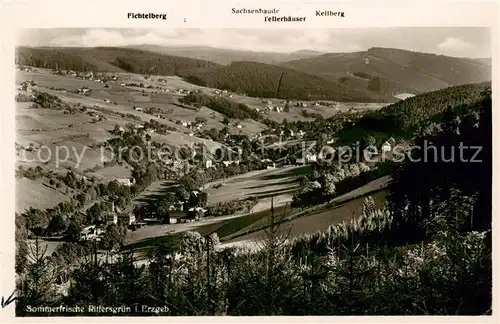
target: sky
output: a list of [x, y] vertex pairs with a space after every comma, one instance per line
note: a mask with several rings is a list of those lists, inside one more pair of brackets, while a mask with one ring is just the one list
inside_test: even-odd
[[461, 57], [491, 57], [491, 32], [489, 28], [475, 27], [458, 27], [454, 28], [446, 27], [407, 27], [403, 28], [347, 28], [325, 29], [194, 29], [190, 28], [178, 29], [104, 29], [100, 28], [78, 29], [27, 29], [22, 31], [18, 39], [18, 45], [33, 46], [82, 46], [86, 47], [101, 46], [151, 45], [172, 46], [206, 46], [231, 49], [270, 52], [291, 52], [299, 50], [311, 50], [323, 52], [345, 52], [362, 51], [372, 47], [387, 47], [405, 49], [415, 51]]

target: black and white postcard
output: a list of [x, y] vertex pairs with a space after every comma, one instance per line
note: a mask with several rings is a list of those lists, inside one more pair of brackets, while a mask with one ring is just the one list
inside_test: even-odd
[[45, 321], [47, 317], [77, 317], [79, 321], [107, 321], [106, 317], [144, 317], [231, 316], [236, 322], [240, 317], [323, 316], [312, 321], [355, 321], [382, 322], [378, 316], [420, 316], [426, 322], [437, 316], [489, 323], [494, 322], [494, 238], [498, 233], [492, 224], [495, 199], [493, 171], [494, 115], [498, 61], [498, 7], [488, 2], [359, 3], [353, 2], [190, 2], [179, 3], [103, 2], [61, 3], [50, 0], [46, 3], [8, 3], [4, 7], [2, 90], [2, 204], [3, 212], [1, 265], [2, 315], [8, 321]]

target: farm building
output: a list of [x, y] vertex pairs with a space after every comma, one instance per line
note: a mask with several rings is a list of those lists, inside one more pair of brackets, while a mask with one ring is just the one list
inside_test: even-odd
[[394, 137], [393, 139], [392, 137], [388, 139], [388, 140], [383, 143], [381, 149], [383, 153], [391, 151], [395, 143]]
[[168, 224], [174, 224], [179, 223], [186, 217], [186, 213], [185, 213], [182, 211], [177, 210], [175, 211], [171, 211], [167, 220]]
[[108, 213], [106, 216], [106, 224], [110, 225], [111, 224], [117, 224], [118, 222], [118, 217], [116, 213], [112, 212], [113, 213]]
[[135, 215], [132, 213], [123, 213], [119, 215], [118, 218], [120, 222], [127, 225], [128, 226], [133, 225], [131, 224], [135, 223], [136, 219]]
[[115, 180], [122, 185], [124, 185], [129, 187], [136, 183], [134, 178], [119, 178]]
[[301, 164], [312, 163], [317, 161], [317, 155], [315, 154], [308, 154], [310, 153], [306, 154], [305, 158], [300, 158], [296, 159], [296, 164]]

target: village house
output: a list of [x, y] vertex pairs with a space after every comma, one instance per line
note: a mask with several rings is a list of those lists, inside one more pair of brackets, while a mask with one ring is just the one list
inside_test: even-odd
[[191, 219], [198, 220], [202, 217], [203, 217], [207, 210], [201, 207], [192, 207], [188, 209], [186, 217], [187, 219]]
[[130, 187], [134, 184], [135, 184], [135, 179], [133, 178], [119, 178], [115, 180], [120, 184], [123, 185]]
[[267, 169], [275, 169], [276, 168], [276, 164], [274, 163], [271, 164], [266, 166]]
[[24, 66], [16, 65], [16, 69], [21, 70], [19, 71], [32, 72], [35, 70], [33, 68], [28, 66]]
[[126, 226], [130, 226], [132, 225], [136, 222], [136, 218], [134, 214], [132, 213], [122, 213], [118, 216], [119, 222], [128, 225]]
[[92, 226], [88, 226], [82, 229], [79, 234], [80, 234], [80, 240], [87, 240], [91, 239], [92, 236], [95, 236], [95, 225], [90, 225]]
[[187, 127], [191, 126], [191, 122], [189, 121], [182, 120], [180, 123], [183, 127]]
[[118, 222], [118, 217], [116, 213], [114, 212], [112, 212], [107, 214], [105, 220], [106, 218], [106, 224], [108, 225], [113, 224], [117, 224]]
[[175, 224], [179, 222], [180, 217], [174, 216], [169, 216], [168, 220], [168, 224]]
[[394, 137], [393, 139], [392, 137], [383, 143], [381, 147], [382, 153], [390, 152], [392, 150], [395, 143]]
[[236, 160], [232, 161], [222, 161], [222, 162], [226, 167], [233, 164], [239, 165], [240, 161], [239, 160]]
[[301, 164], [312, 163], [317, 161], [317, 155], [313, 153], [307, 153], [305, 156], [305, 158], [300, 158], [296, 159], [296, 164]]
[[297, 134], [297, 136], [301, 138], [302, 137], [306, 134], [305, 133], [303, 130], [299, 130]]
[[77, 90], [79, 92], [77, 93], [81, 93], [85, 94], [89, 92], [91, 90], [87, 87], [86, 86], [82, 87]]
[[308, 154], [310, 153], [306, 154], [306, 161], [309, 163], [316, 162], [317, 160], [317, 155], [315, 154]]
[[133, 108], [137, 111], [141, 111], [142, 113], [143, 109], [144, 108], [138, 107]]

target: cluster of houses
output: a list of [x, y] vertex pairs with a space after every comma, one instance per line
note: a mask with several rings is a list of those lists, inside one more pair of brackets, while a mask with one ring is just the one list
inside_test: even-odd
[[182, 125], [180, 126], [190, 129], [189, 136], [193, 137], [194, 136], [196, 132], [200, 132], [202, 131], [205, 124], [203, 121], [197, 121], [193, 122], [184, 120], [180, 120], [176, 121], [176, 124], [180, 125]]
[[[291, 107], [291, 106], [303, 108], [307, 108], [309, 105], [314, 106], [329, 106], [334, 105], [334, 103], [316, 102], [310, 102], [310, 103], [299, 101], [296, 102], [292, 101], [283, 100], [278, 104], [273, 103], [271, 100], [267, 100], [263, 99], [260, 101], [265, 104], [266, 104], [265, 110], [263, 111], [270, 112], [275, 112], [279, 113], [284, 111], [286, 107]], [[258, 113], [261, 110], [257, 108]], [[340, 109], [337, 106], [336, 109]]]
[[80, 231], [80, 240], [93, 240], [100, 241], [105, 232], [105, 228], [110, 225], [113, 224], [117, 225], [119, 223], [124, 224], [128, 227], [134, 227], [144, 225], [143, 223], [136, 222], [136, 218], [134, 214], [130, 211], [122, 211], [118, 208], [115, 208], [114, 203], [112, 203], [111, 211], [106, 213], [104, 218], [105, 222], [101, 225], [91, 225], [84, 228]]
[[213, 92], [216, 96], [229, 96], [227, 97], [232, 98], [233, 96], [233, 94], [227, 90], [224, 90], [214, 89]]
[[190, 93], [190, 90], [185, 89], [181, 89], [177, 88], [177, 89], [172, 90], [172, 93], [181, 95], [185, 95]]
[[20, 65], [16, 65], [16, 70], [20, 71], [29, 72], [36, 72], [36, 69], [32, 68], [34, 67]]
[[129, 178], [117, 178], [116, 181], [120, 184], [129, 187], [133, 186], [135, 183], [135, 178], [131, 177]]
[[317, 162], [318, 158], [318, 157], [316, 154], [308, 152], [303, 158], [298, 158], [296, 159], [296, 163], [297, 165], [301, 165], [311, 163]]
[[[330, 150], [322, 151], [318, 155], [314, 153], [308, 152], [301, 158], [297, 158], [295, 163], [298, 165], [302, 165], [310, 163], [314, 163], [325, 158], [327, 154], [335, 154], [336, 150], [334, 148], [330, 148]], [[381, 145], [380, 150], [381, 148], [381, 154], [385, 154], [391, 152], [396, 144], [396, 140], [392, 137], [391, 137]], [[346, 148], [340, 147], [338, 153], [339, 155], [345, 154]], [[329, 142], [333, 142], [333, 140], [327, 142], [327, 144], [331, 144]]]
[[24, 81], [19, 85], [18, 90], [25, 91], [29, 93], [32, 93], [33, 89], [31, 89], [37, 86], [33, 80], [27, 80], [25, 81]]
[[82, 87], [81, 87], [77, 89], [77, 93], [82, 94], [87, 94], [91, 93], [91, 89], [85, 86], [84, 86]]
[[69, 71], [71, 76], [77, 77], [84, 80], [93, 81], [97, 83], [104, 83], [108, 81], [117, 81], [118, 77], [114, 75], [110, 75], [103, 74], [97, 75], [92, 72], [93, 71], [86, 73], [81, 73], [73, 71]]
[[[305, 134], [305, 132], [301, 130], [294, 132], [294, 131], [290, 129], [288, 132], [290, 138], [295, 138], [299, 139], [303, 137]], [[284, 130], [281, 130], [280, 132], [280, 136], [284, 136], [287, 135]], [[329, 144], [331, 143], [326, 143]]]
[[88, 116], [92, 117], [92, 123], [95, 123], [100, 122], [104, 120], [107, 120], [104, 116], [100, 115], [96, 112], [92, 111], [88, 111], [87, 114]]
[[392, 137], [390, 138], [382, 144], [381, 149], [382, 153], [386, 153], [391, 152], [393, 148], [396, 143], [395, 139]]

